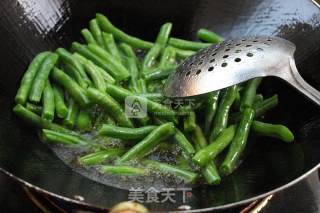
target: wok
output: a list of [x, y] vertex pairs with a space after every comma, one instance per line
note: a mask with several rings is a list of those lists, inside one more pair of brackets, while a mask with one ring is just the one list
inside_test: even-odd
[[[195, 31], [201, 27], [205, 27], [215, 31], [226, 38], [240, 37], [247, 35], [276, 35], [287, 39], [298, 45], [295, 56], [298, 68], [305, 79], [320, 90], [320, 10], [310, 0], [272, 0], [238, 1], [226, 0], [222, 1], [194, 0], [185, 1], [177, 0], [157, 0], [153, 1], [143, 0], [130, 1], [120, 0], [115, 1], [81, 0], [1, 0], [0, 5], [0, 89], [0, 163], [1, 171], [30, 187], [72, 203], [99, 209], [107, 209], [119, 202], [128, 199], [128, 191], [105, 185], [87, 178], [74, 171], [60, 160], [46, 144], [40, 142], [35, 131], [13, 115], [14, 97], [22, 75], [31, 59], [39, 52], [47, 49], [53, 50], [59, 46], [69, 47], [72, 41], [80, 39], [80, 29], [87, 26], [88, 21], [94, 16], [95, 12], [101, 12], [107, 15], [115, 25], [133, 35], [153, 41], [161, 24], [168, 20], [174, 22], [173, 35], [189, 39], [195, 39]], [[320, 121], [319, 108], [282, 82], [276, 79], [267, 79], [263, 82], [261, 90], [267, 96], [278, 92], [280, 102], [279, 106], [267, 116], [267, 121], [283, 123], [291, 128], [297, 137], [293, 144], [286, 144], [267, 138], [249, 142], [248, 152], [243, 163], [235, 173], [225, 178], [219, 187], [205, 186], [192, 188], [192, 194], [185, 204], [195, 211], [220, 209], [246, 203], [291, 186], [319, 167], [320, 157]], [[151, 211], [175, 211], [182, 204], [181, 195], [177, 193], [177, 202], [153, 203], [145, 204]], [[80, 202], [74, 199], [74, 195], [81, 195], [85, 200]]]

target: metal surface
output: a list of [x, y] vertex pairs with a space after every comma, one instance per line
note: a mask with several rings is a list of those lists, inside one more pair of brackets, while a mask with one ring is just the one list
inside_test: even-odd
[[[305, 79], [318, 89], [320, 88], [320, 25], [320, 11], [310, 0], [278, 0], [236, 1], [230, 0], [218, 1], [196, 0], [185, 1], [175, 0], [157, 0], [153, 1], [143, 0], [132, 1], [124, 0], [113, 1], [87, 0], [78, 1], [74, 0], [1, 0], [0, 5], [0, 39], [1, 43], [0, 54], [0, 139], [0, 170], [30, 188], [76, 205], [98, 209], [102, 211], [109, 208], [117, 203], [128, 199], [128, 191], [107, 186], [88, 179], [75, 172], [61, 161], [45, 144], [40, 142], [35, 131], [13, 115], [12, 110], [17, 86], [30, 60], [40, 51], [49, 49], [53, 50], [59, 46], [68, 48], [73, 40], [80, 40], [80, 29], [86, 26], [97, 11], [105, 13], [116, 26], [131, 34], [151, 41], [154, 40], [162, 23], [169, 21], [173, 22], [173, 36], [188, 39], [195, 39], [195, 31], [203, 26], [215, 31], [227, 39], [251, 35], [257, 36], [268, 35], [276, 35], [289, 40], [297, 45], [295, 57], [299, 71]], [[192, 211], [209, 211], [227, 208], [246, 203], [287, 188], [303, 178], [320, 164], [320, 124], [319, 109], [289, 87], [275, 79], [266, 79], [260, 87], [266, 97], [275, 93], [279, 95], [280, 105], [265, 118], [271, 122], [282, 122], [295, 132], [296, 141], [290, 145], [266, 138], [248, 142], [248, 147], [244, 162], [234, 174], [225, 178], [219, 187], [196, 187], [192, 189], [192, 195], [185, 204], [180, 202], [152, 203], [144, 203], [151, 211], [175, 211], [182, 205], [190, 205]], [[83, 197], [84, 201], [75, 200], [75, 194]], [[181, 200], [180, 194], [176, 195], [175, 200]]]
[[286, 81], [320, 106], [320, 92], [315, 89], [302, 79], [297, 70], [294, 59], [295, 45], [287, 40], [276, 37], [247, 37], [235, 40], [227, 40], [219, 44], [211, 46], [200, 51], [196, 54], [185, 60], [169, 78], [166, 83], [164, 90], [165, 95], [172, 97], [183, 97], [194, 96], [225, 88], [257, 77], [276, 76]]

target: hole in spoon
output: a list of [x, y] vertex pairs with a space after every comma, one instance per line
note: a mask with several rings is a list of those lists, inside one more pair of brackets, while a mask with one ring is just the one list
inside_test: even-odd
[[239, 49], [234, 51], [236, 52], [234, 53], [240, 53], [242, 51]]
[[186, 74], [186, 76], [189, 76], [191, 73], [189, 70]]
[[261, 48], [257, 48], [258, 51], [263, 51], [263, 49]]
[[250, 47], [253, 46], [249, 44], [247, 45], [246, 46], [246, 47]]
[[247, 53], [248, 58], [249, 57], [252, 57], [253, 55], [253, 53]]
[[208, 68], [209, 73], [211, 71], [213, 71], [214, 67], [212, 66]]
[[226, 67], [227, 65], [227, 63], [225, 62], [221, 64], [221, 67]]
[[240, 62], [241, 60], [241, 58], [237, 58], [236, 57], [235, 62]]
[[224, 55], [223, 58], [228, 58], [230, 56], [228, 55]]
[[198, 71], [197, 69], [196, 75], [199, 75], [201, 72], [200, 68]]
[[210, 63], [212, 63], [216, 60], [214, 58], [210, 60]]

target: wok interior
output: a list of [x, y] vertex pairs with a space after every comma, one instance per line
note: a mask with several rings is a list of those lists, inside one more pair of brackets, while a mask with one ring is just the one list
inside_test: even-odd
[[[58, 0], [53, 4], [46, 0], [39, 1], [34, 6], [24, 5], [23, 1], [14, 1], [6, 0], [0, 2], [0, 9], [5, 15], [0, 24], [1, 57], [0, 66], [0, 101], [1, 105], [0, 116], [0, 167], [29, 182], [52, 192], [72, 198], [75, 195], [82, 195], [88, 203], [108, 207], [123, 200], [128, 200], [128, 191], [106, 186], [86, 178], [74, 172], [57, 157], [49, 147], [39, 141], [36, 131], [15, 117], [12, 112], [14, 96], [25, 68], [35, 54], [46, 49], [54, 50], [58, 46], [69, 47], [72, 41], [79, 40], [80, 31], [97, 12], [104, 12], [117, 26], [129, 33], [150, 40], [154, 39], [161, 24], [167, 21], [172, 21], [174, 26], [173, 34], [178, 37], [193, 39], [197, 28], [206, 27], [216, 31], [225, 37], [236, 37], [246, 35], [262, 35], [266, 34], [279, 35], [292, 41], [297, 45], [296, 57], [298, 68], [304, 78], [314, 86], [320, 90], [319, 56], [320, 30], [311, 23], [319, 22], [319, 12], [309, 4], [291, 0], [289, 5], [295, 5], [299, 8], [304, 8], [308, 14], [298, 9], [297, 16], [301, 18], [292, 25], [281, 19], [268, 26], [260, 24], [269, 21], [255, 15], [254, 11], [264, 5], [263, 11], [267, 11], [276, 3], [279, 7], [279, 11], [269, 11], [271, 17], [282, 14], [281, 10], [286, 9], [289, 1], [263, 1], [238, 4], [232, 1], [184, 1], [181, 8], [182, 1], [123, 1], [68, 1]], [[266, 78], [259, 90], [267, 97], [275, 93], [279, 95], [279, 106], [267, 115], [266, 120], [275, 123], [282, 123], [290, 127], [296, 135], [295, 143], [287, 144], [268, 138], [249, 139], [244, 162], [234, 174], [225, 178], [220, 186], [216, 187], [203, 186], [192, 189], [192, 196], [187, 198], [187, 204], [193, 209], [213, 207], [232, 203], [256, 196], [281, 186], [297, 178], [318, 164], [320, 159], [320, 146], [318, 141], [320, 134], [320, 123], [319, 108], [278, 79]], [[176, 203], [171, 202], [146, 204], [151, 210], [174, 210], [182, 204], [181, 193], [176, 193]], [[243, 18], [235, 22], [237, 16]], [[262, 20], [258, 24], [254, 20]]]

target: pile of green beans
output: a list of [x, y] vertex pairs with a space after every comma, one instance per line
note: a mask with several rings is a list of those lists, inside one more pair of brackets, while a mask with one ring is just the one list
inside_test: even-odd
[[[222, 37], [207, 29], [202, 28], [197, 33], [198, 41], [189, 41], [171, 36], [172, 23], [168, 22], [162, 25], [153, 43], [130, 35], [113, 25], [107, 17], [99, 13], [89, 23], [88, 27], [81, 30], [82, 42], [74, 41], [70, 50], [60, 47], [53, 52], [47, 51], [39, 53], [32, 61], [23, 76], [15, 98], [16, 106], [12, 109], [15, 114], [41, 131], [41, 138], [47, 143], [81, 149], [81, 156], [76, 156], [78, 163], [85, 167], [98, 168], [101, 173], [128, 176], [149, 176], [154, 171], [171, 175], [189, 183], [202, 182], [211, 185], [219, 185], [223, 176], [231, 174], [239, 165], [247, 143], [254, 143], [248, 139], [251, 133], [257, 136], [268, 136], [288, 143], [294, 140], [292, 132], [284, 125], [267, 123], [260, 121], [268, 111], [278, 105], [278, 96], [265, 97], [257, 90], [263, 78], [253, 79], [240, 85], [234, 85], [219, 91], [209, 93], [195, 104], [175, 104], [173, 100], [164, 97], [161, 90], [167, 77], [175, 70], [184, 59], [213, 44], [223, 41]], [[158, 154], [162, 152], [166, 150], [175, 156], [169, 161], [154, 160], [153, 153]], [[130, 116], [131, 110], [139, 110], [142, 105], [146, 107], [144, 117]], [[115, 140], [119, 143], [109, 143]]]

